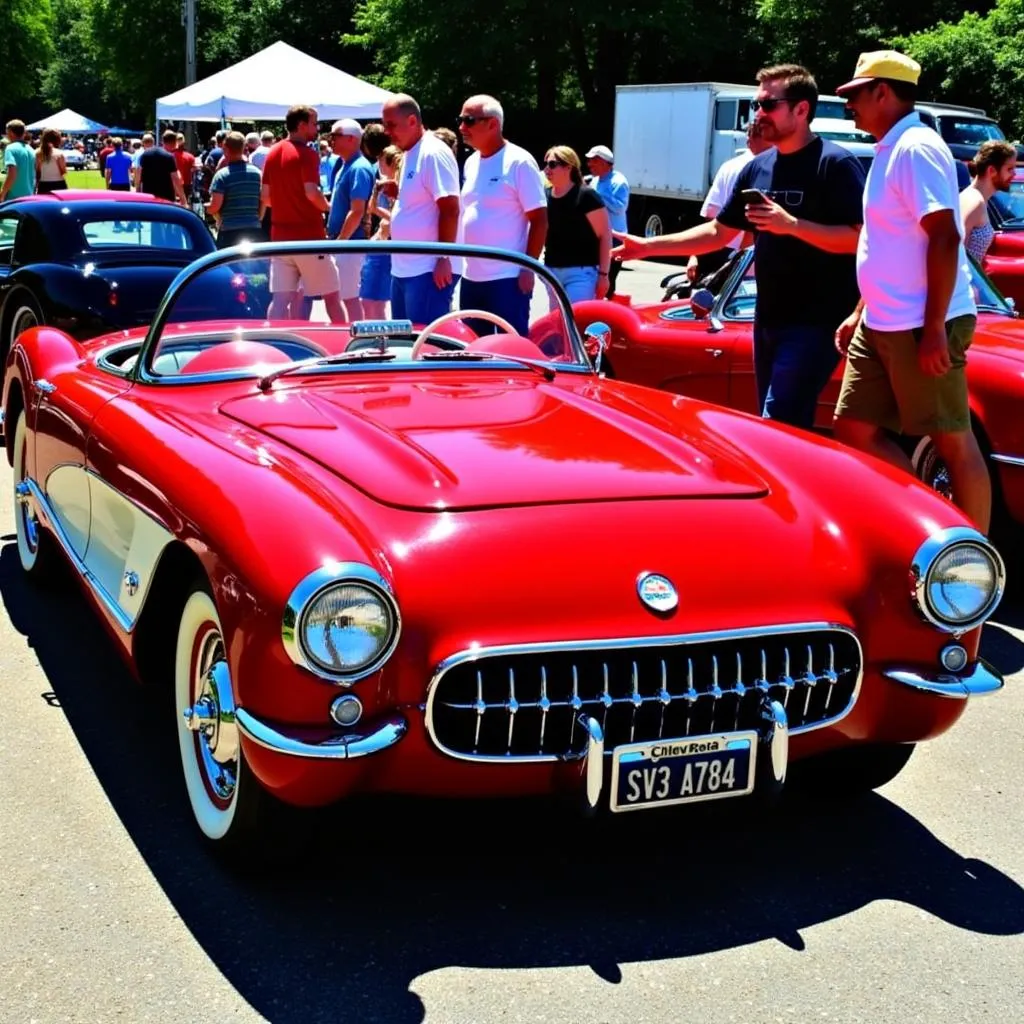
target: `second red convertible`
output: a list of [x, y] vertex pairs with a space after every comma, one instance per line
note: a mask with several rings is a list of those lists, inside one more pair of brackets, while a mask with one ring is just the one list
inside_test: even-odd
[[[323, 805], [370, 790], [450, 797], [575, 793], [586, 808], [626, 812], [779, 791], [792, 763], [808, 762], [819, 784], [841, 790], [879, 786], [903, 768], [916, 744], [950, 729], [972, 695], [998, 691], [1002, 678], [977, 656], [980, 630], [1004, 588], [1001, 558], [953, 506], [911, 478], [822, 439], [770, 426], [714, 405], [598, 377], [589, 363], [564, 294], [546, 269], [523, 257], [477, 250], [514, 278], [523, 267], [536, 274], [535, 318], [527, 337], [493, 314], [459, 310], [423, 326], [400, 320], [349, 323], [195, 318], [191, 297], [227, 265], [249, 274], [255, 262], [385, 251], [382, 243], [293, 244], [213, 254], [182, 272], [149, 327], [82, 342], [48, 326], [22, 333], [9, 356], [4, 387], [7, 452], [13, 467], [18, 555], [29, 577], [45, 577], [56, 557], [71, 565], [93, 609], [140, 680], [167, 688], [167, 722], [177, 729], [185, 793], [202, 834], [242, 864], [278, 835], [281, 807]], [[464, 249], [388, 243], [394, 257], [456, 255]], [[500, 333], [477, 338], [480, 319], [497, 324]]]
[[[637, 306], [619, 302], [577, 303], [573, 315], [581, 327], [600, 321], [609, 327], [608, 345], [601, 362], [609, 377], [720, 404], [754, 414], [758, 412], [753, 363], [753, 323], [757, 296], [752, 249], [740, 254], [708, 310], [692, 308], [688, 300]], [[972, 264], [972, 282], [979, 311], [977, 331], [968, 355], [968, 376], [973, 426], [990, 465], [998, 516], [1012, 524], [1024, 523], [1024, 416], [1024, 323], [989, 280]], [[948, 492], [948, 475], [929, 437], [907, 439], [908, 452], [922, 481], [943, 492]], [[829, 432], [843, 374], [842, 362], [820, 397], [815, 427]]]

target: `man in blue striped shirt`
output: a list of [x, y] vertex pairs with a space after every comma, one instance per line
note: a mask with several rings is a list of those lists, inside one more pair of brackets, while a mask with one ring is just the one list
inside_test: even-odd
[[229, 132], [224, 140], [223, 146], [226, 165], [216, 172], [211, 183], [211, 201], [206, 207], [208, 212], [218, 220], [217, 248], [224, 248], [235, 245], [245, 240], [260, 241], [263, 206], [261, 199], [261, 172], [244, 160], [243, 154], [245, 139], [240, 132]]

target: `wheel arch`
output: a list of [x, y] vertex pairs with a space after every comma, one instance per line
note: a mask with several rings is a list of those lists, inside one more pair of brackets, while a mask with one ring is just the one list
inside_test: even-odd
[[142, 681], [151, 682], [162, 688], [173, 685], [174, 655], [181, 613], [189, 594], [199, 585], [213, 597], [213, 589], [201, 560], [187, 544], [177, 539], [167, 545], [161, 555], [144, 604], [134, 631], [132, 651], [137, 673]]

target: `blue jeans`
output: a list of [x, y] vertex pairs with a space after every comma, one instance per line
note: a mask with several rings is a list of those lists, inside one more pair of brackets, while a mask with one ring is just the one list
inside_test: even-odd
[[[478, 282], [463, 278], [460, 293], [460, 310], [477, 309], [492, 313], [505, 319], [515, 328], [515, 332], [523, 337], [528, 336], [530, 297], [519, 288], [518, 275], [510, 278]], [[464, 322], [478, 335], [497, 333], [499, 328], [487, 321], [470, 318]]]
[[548, 267], [562, 285], [572, 303], [595, 299], [598, 277], [598, 267]]
[[452, 283], [440, 290], [434, 282], [432, 271], [424, 274], [408, 277], [392, 276], [391, 285], [392, 319], [407, 319], [416, 324], [426, 325], [451, 309], [452, 296], [457, 278], [453, 277]]
[[754, 323], [754, 365], [759, 407], [764, 418], [808, 429], [813, 427], [818, 398], [838, 364], [840, 357], [834, 342], [835, 328], [815, 325], [804, 325], [788, 327], [766, 327]]

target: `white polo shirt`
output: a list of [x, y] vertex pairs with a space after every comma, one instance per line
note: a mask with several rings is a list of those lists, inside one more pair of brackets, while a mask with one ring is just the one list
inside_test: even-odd
[[865, 303], [864, 324], [880, 332], [916, 329], [923, 325], [927, 287], [926, 261], [928, 238], [920, 223], [927, 214], [943, 210], [952, 210], [961, 236], [958, 254], [958, 272], [946, 319], [977, 313], [971, 290], [969, 266], [962, 241], [963, 232], [954, 159], [947, 145], [935, 131], [923, 124], [915, 111], [896, 123], [877, 144], [875, 157], [867, 176], [864, 197], [864, 219], [857, 250], [857, 281]]
[[[748, 148], [724, 162], [716, 173], [700, 211], [701, 216], [713, 220], [728, 204], [733, 195], [740, 172], [744, 166], [752, 160], [754, 155]], [[738, 249], [746, 233], [740, 232], [727, 243], [727, 248]]]
[[[462, 189], [461, 230], [466, 244], [494, 247], [525, 254], [529, 229], [526, 213], [546, 207], [547, 199], [537, 163], [531, 154], [519, 146], [506, 142], [500, 151], [484, 159], [477, 151], [468, 156], [464, 168], [465, 180]], [[474, 281], [486, 281], [517, 276], [520, 268], [513, 263], [467, 257], [465, 277]]]
[[[425, 131], [419, 142], [404, 154], [398, 196], [393, 208], [390, 227], [392, 240], [438, 242], [439, 212], [437, 202], [440, 198], [459, 195], [459, 177], [457, 164], [450, 148], [431, 133]], [[399, 277], [411, 277], [433, 272], [437, 260], [437, 256], [401, 255], [392, 255], [392, 275]], [[452, 273], [461, 273], [461, 268], [453, 260]]]

